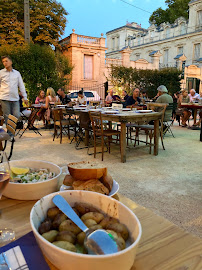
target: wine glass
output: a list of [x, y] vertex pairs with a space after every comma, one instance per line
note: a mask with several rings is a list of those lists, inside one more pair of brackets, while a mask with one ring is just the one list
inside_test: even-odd
[[[0, 165], [0, 200], [1, 200], [3, 192], [8, 184], [10, 179], [11, 175], [10, 165], [6, 154], [3, 150], [1, 153], [1, 160], [5, 162]], [[12, 229], [4, 228], [0, 228], [0, 247], [5, 245], [7, 244], [15, 239], [15, 233]], [[2, 215], [2, 214], [0, 210], [0, 220]]]

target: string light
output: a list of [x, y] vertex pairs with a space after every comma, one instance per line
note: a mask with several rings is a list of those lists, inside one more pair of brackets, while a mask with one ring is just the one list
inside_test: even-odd
[[132, 4], [127, 2], [128, 1], [120, 0], [121, 1], [125, 3], [138, 9], [148, 13], [151, 14], [152, 14], [152, 13], [148, 11], [136, 6]]

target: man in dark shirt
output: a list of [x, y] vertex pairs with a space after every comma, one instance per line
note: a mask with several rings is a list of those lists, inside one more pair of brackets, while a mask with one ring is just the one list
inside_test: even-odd
[[139, 97], [140, 91], [138, 88], [135, 88], [133, 91], [133, 95], [128, 97], [125, 103], [124, 102], [124, 107], [133, 106], [139, 105], [141, 102], [141, 98]]
[[66, 95], [63, 88], [59, 88], [57, 92], [58, 96], [59, 96], [60, 100], [64, 106], [65, 105], [68, 104], [68, 106], [72, 106], [72, 104], [71, 100], [67, 95], [67, 93]]

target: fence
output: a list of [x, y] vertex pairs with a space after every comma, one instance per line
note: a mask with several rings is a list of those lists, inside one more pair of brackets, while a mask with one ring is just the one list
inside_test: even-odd
[[105, 89], [104, 84], [96, 84], [94, 85], [88, 85], [90, 86], [86, 85], [85, 86], [77, 85], [69, 85], [65, 87], [67, 92], [70, 90], [73, 90], [78, 91], [82, 89], [85, 91], [96, 91], [97, 93], [101, 98], [103, 101], [105, 98]]

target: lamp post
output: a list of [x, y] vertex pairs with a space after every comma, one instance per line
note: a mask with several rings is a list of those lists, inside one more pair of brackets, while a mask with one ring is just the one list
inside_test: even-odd
[[24, 0], [24, 30], [25, 42], [29, 43], [30, 41], [30, 21], [29, 6], [29, 0]]

